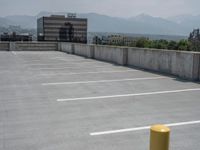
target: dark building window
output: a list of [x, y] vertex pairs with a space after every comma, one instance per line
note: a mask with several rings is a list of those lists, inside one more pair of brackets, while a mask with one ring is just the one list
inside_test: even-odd
[[72, 24], [70, 23], [65, 23], [65, 25], [64, 26], [60, 28], [59, 37], [60, 37], [60, 41], [73, 42], [74, 38], [74, 29]]

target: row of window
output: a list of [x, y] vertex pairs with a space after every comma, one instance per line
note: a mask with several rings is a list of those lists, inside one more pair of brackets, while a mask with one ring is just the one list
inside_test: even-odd
[[50, 24], [63, 25], [66, 23], [69, 23], [73, 25], [85, 25], [86, 27], [87, 23], [88, 22], [68, 22], [64, 21], [60, 22], [62, 21], [58, 22], [52, 21], [53, 22], [49, 21], [45, 21], [44, 24]]
[[[47, 37], [52, 36], [53, 37], [66, 36], [70, 34], [50, 34], [48, 33], [43, 36]], [[87, 37], [87, 34], [72, 34], [74, 38], [75, 37]]]
[[39, 39], [42, 41], [59, 41], [72, 42], [86, 43], [87, 43], [87, 39], [85, 38], [67, 38], [63, 39], [58, 37], [46, 37], [43, 39]]
[[[61, 29], [59, 28], [64, 27], [67, 28], [65, 26], [61, 26], [57, 25], [58, 26], [54, 25], [46, 25], [45, 24], [44, 29], [50, 28], [48, 29]], [[87, 30], [87, 26], [73, 26], [74, 29], [83, 29]]]
[[41, 19], [45, 21], [87, 21], [87, 19], [85, 18], [66, 18], [52, 17], [42, 17], [44, 18], [40, 18], [37, 20]]
[[[57, 33], [61, 31], [61, 29], [45, 29], [44, 32], [50, 32]], [[76, 33], [87, 33], [87, 30], [83, 29], [74, 29], [73, 32]], [[63, 32], [65, 30], [64, 28]], [[68, 31], [67, 28], [66, 31]]]

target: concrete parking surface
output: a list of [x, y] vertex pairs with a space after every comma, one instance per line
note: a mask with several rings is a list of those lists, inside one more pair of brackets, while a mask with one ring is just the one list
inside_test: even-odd
[[85, 58], [60, 52], [46, 51], [48, 52], [0, 52], [0, 150], [149, 150], [149, 131], [148, 126], [159, 123], [166, 124], [171, 124], [171, 140], [170, 146], [171, 150], [199, 150], [200, 144], [200, 84], [193, 82], [182, 80], [172, 76], [168, 76], [129, 67], [120, 66], [110, 63]]

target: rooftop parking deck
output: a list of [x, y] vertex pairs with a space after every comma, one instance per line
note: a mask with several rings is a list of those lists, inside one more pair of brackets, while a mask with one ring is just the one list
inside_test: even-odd
[[146, 127], [156, 123], [169, 124], [175, 124], [171, 126], [171, 150], [198, 150], [200, 146], [200, 84], [197, 82], [191, 82], [173, 77], [128, 67], [113, 64], [55, 51], [36, 52], [32, 51], [7, 52], [0, 51], [0, 150], [149, 150], [149, 131]]

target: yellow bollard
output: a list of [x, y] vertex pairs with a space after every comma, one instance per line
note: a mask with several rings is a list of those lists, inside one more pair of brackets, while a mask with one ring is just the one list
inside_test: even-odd
[[170, 133], [170, 129], [167, 127], [163, 125], [155, 125], [151, 127], [150, 132], [150, 150], [169, 150], [169, 145]]

